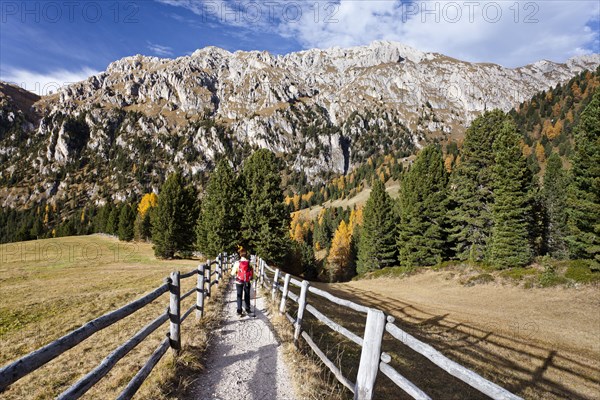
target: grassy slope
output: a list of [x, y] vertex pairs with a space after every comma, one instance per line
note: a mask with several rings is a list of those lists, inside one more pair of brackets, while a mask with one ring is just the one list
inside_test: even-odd
[[[164, 279], [173, 270], [189, 271], [198, 264], [192, 260], [159, 261], [155, 259], [150, 244], [140, 243], [127, 244], [102, 235], [70, 237], [0, 245], [0, 353], [0, 364], [5, 364], [65, 334], [92, 319], [121, 306], [161, 285]], [[97, 364], [116, 347], [147, 323], [164, 311], [168, 301], [167, 293], [142, 310], [93, 336], [32, 374], [23, 378], [1, 397], [9, 399], [35, 398], [39, 399], [52, 398], [60, 393]], [[120, 362], [114, 370], [84, 397], [91, 398], [115, 397], [162, 339], [169, 326], [165, 324]], [[183, 290], [189, 290], [195, 283], [194, 277], [183, 281]], [[148, 387], [143, 397], [159, 398], [158, 394]], [[195, 301], [189, 298], [182, 304], [182, 310], [186, 310]], [[186, 334], [185, 325], [181, 331]]]
[[[600, 304], [600, 292], [597, 284], [568, 287], [535, 288], [527, 289], [508, 282], [497, 282], [465, 286], [452, 270], [436, 271], [430, 270], [403, 278], [384, 277], [339, 284], [314, 284], [340, 296], [383, 310], [396, 318], [396, 324], [412, 335], [430, 344], [449, 357], [526, 399], [596, 399], [600, 389], [600, 315], [597, 311]], [[402, 374], [434, 398], [453, 399], [483, 399], [487, 398], [451, 376], [386, 334], [384, 338], [383, 350], [392, 355], [392, 365]], [[341, 367], [345, 375], [354, 380], [360, 354], [360, 348], [316, 321], [312, 315], [305, 317], [305, 327], [323, 350]], [[364, 329], [364, 316], [334, 305], [310, 293], [309, 301], [318, 309], [355, 333], [362, 336]], [[409, 398], [383, 375], [379, 373], [376, 394], [376, 399]], [[295, 305], [290, 305], [291, 310], [295, 311]]]
[[[340, 199], [326, 202], [321, 205], [314, 206], [308, 209], [299, 210], [303, 216], [312, 220], [316, 219], [321, 209], [326, 208], [342, 207], [343, 208], [356, 206], [354, 205], [362, 206], [366, 203], [370, 196], [371, 190], [370, 188], [366, 188], [349, 199]], [[397, 198], [399, 189], [400, 187], [398, 182], [388, 181], [386, 185], [386, 190], [392, 198]]]
[[[382, 309], [396, 317], [399, 326], [430, 343], [455, 360], [475, 369], [483, 375], [526, 398], [561, 399], [594, 399], [600, 392], [600, 315], [597, 311], [600, 304], [600, 292], [596, 285], [573, 288], [557, 287], [542, 289], [524, 289], [513, 285], [487, 284], [465, 287], [455, 280], [453, 271], [427, 272], [402, 279], [378, 279], [357, 281], [332, 287], [355, 296], [363, 302]], [[395, 358], [397, 362], [403, 360], [404, 350], [400, 349]]]

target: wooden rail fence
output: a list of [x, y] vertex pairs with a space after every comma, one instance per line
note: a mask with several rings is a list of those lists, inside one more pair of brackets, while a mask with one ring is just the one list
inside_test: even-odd
[[[5, 366], [0, 369], [0, 393], [4, 392], [13, 383], [44, 365], [99, 331], [121, 320], [146, 306], [169, 291], [169, 303], [165, 311], [112, 352], [94, 369], [61, 394], [58, 399], [77, 399], [83, 395], [110, 371], [114, 366], [121, 359], [152, 333], [169, 320], [169, 330], [165, 338], [117, 398], [123, 400], [132, 398], [158, 362], [170, 347], [176, 356], [181, 348], [181, 325], [195, 309], [197, 319], [203, 318], [205, 301], [211, 294], [211, 287], [219, 283], [228, 274], [234, 258], [223, 253], [215, 259], [201, 264], [196, 268], [186, 273], [172, 272], [162, 285], [140, 298], [118, 309], [90, 321], [79, 328]], [[193, 277], [197, 275], [197, 283], [195, 287], [184, 294], [179, 293], [181, 280]], [[182, 314], [180, 309], [181, 301], [195, 293], [197, 301]]]
[[[415, 338], [394, 324], [394, 318], [386, 315], [381, 311], [335, 296], [328, 292], [311, 286], [307, 280], [300, 281], [270, 266], [261, 258], [255, 257], [258, 273], [258, 282], [265, 288], [270, 288], [272, 301], [277, 301], [280, 295], [279, 312], [285, 315], [294, 326], [294, 339], [296, 343], [302, 338], [342, 384], [352, 392], [355, 400], [372, 400], [377, 376], [379, 370], [411, 397], [417, 399], [431, 399], [426, 393], [404, 377], [389, 364], [391, 357], [381, 349], [383, 337], [386, 332], [448, 373], [495, 400], [516, 400], [521, 398], [448, 358], [431, 346]], [[0, 394], [14, 382], [34, 371], [99, 331], [138, 311], [169, 291], [169, 304], [164, 313], [159, 315], [111, 353], [95, 368], [60, 395], [57, 399], [76, 399], [82, 396], [111, 370], [115, 364], [153, 332], [169, 320], [169, 330], [163, 340], [117, 398], [123, 400], [132, 398], [156, 365], [170, 347], [176, 356], [181, 348], [181, 325], [195, 309], [197, 319], [203, 318], [205, 300], [211, 296], [211, 287], [226, 278], [232, 266], [233, 257], [222, 254], [215, 259], [201, 264], [195, 269], [183, 274], [172, 272], [162, 285], [140, 298], [120, 308], [88, 322], [79, 328], [7, 365], [0, 369]], [[361, 352], [356, 381], [349, 380], [317, 345], [308, 333], [301, 328], [306, 311], [334, 331], [344, 336], [361, 347]], [[306, 300], [309, 292], [366, 316], [365, 334], [361, 337], [329, 318]], [[197, 275], [196, 287], [185, 293], [180, 293], [180, 281]], [[182, 314], [180, 309], [181, 301], [196, 292], [196, 302]], [[287, 310], [287, 298], [298, 305], [295, 319]], [[290, 284], [300, 289], [299, 296], [290, 291]]]
[[[386, 316], [382, 311], [364, 306], [335, 296], [323, 290], [311, 286], [308, 281], [300, 281], [287, 274], [282, 277], [281, 270], [270, 267], [262, 258], [257, 258], [258, 282], [265, 288], [270, 288], [273, 302], [277, 301], [280, 294], [279, 312], [285, 315], [294, 326], [294, 341], [297, 343], [301, 336], [309, 346], [342, 384], [352, 392], [355, 400], [372, 400], [378, 371], [384, 374], [400, 388], [414, 399], [431, 399], [427, 394], [389, 365], [392, 357], [381, 349], [384, 334], [387, 333], [414, 351], [420, 354], [448, 373], [495, 400], [516, 400], [521, 398], [463, 366], [451, 360], [429, 345], [417, 339], [394, 324], [395, 320], [392, 316]], [[361, 352], [356, 381], [352, 383], [316, 344], [308, 333], [301, 328], [306, 311], [334, 331], [344, 336], [361, 347]], [[363, 338], [357, 335], [320, 312], [315, 306], [307, 302], [307, 296], [309, 292], [336, 304], [366, 315], [366, 323]], [[298, 304], [296, 318], [286, 311], [288, 298]], [[290, 284], [301, 289], [298, 296], [289, 290]]]

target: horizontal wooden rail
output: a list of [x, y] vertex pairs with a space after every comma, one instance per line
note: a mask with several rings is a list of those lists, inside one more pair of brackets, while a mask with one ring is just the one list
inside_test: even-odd
[[126, 387], [117, 398], [117, 400], [130, 400], [140, 387], [158, 362], [170, 347], [170, 338], [167, 336], [159, 345], [149, 358], [146, 363], [131, 380]]
[[337, 379], [353, 393], [354, 393], [354, 385], [348, 378], [344, 377], [341, 371], [335, 365], [332, 361], [327, 358], [327, 357], [319, 348], [314, 342], [310, 336], [306, 331], [303, 331], [301, 335], [305, 340], [306, 342], [317, 355], [321, 360], [331, 371]]
[[290, 279], [290, 283], [291, 283], [296, 286], [299, 287], [301, 287], [302, 284], [301, 281], [298, 280], [294, 278], [292, 278]]
[[35, 351], [0, 369], [0, 393], [4, 391], [9, 385], [57, 357], [97, 332], [130, 315], [156, 299], [169, 290], [169, 283], [167, 282], [150, 293], [114, 311], [110, 312], [87, 323], [76, 330]]
[[[139, 310], [167, 292], [170, 292], [169, 303], [167, 311], [142, 328], [103, 359], [101, 363], [61, 394], [58, 399], [77, 399], [83, 395], [101, 379], [109, 373], [115, 365], [133, 349], [168, 320], [170, 321], [169, 332], [165, 338], [119, 396], [118, 399], [130, 399], [139, 388], [169, 347], [173, 349], [175, 356], [181, 347], [180, 336], [180, 326], [195, 309], [199, 320], [203, 316], [204, 297], [210, 295], [212, 285], [218, 284], [229, 268], [231, 259], [221, 254], [217, 260], [207, 262], [184, 274], [173, 272], [163, 285], [142, 297], [91, 321], [47, 345], [3, 367], [0, 371], [0, 393], [19, 379], [59, 356], [99, 331], [115, 323]], [[197, 283], [195, 287], [182, 295], [180, 289], [180, 280], [197, 275]], [[197, 292], [196, 302], [180, 318], [180, 302]], [[211, 272], [210, 265], [217, 264], [216, 270]], [[210, 277], [214, 275], [216, 278], [212, 283]]]
[[197, 271], [199, 270], [195, 269], [187, 273], [185, 273], [180, 275], [180, 279], [183, 279], [194, 276], [195, 275], [199, 272]]
[[309, 312], [314, 316], [320, 321], [328, 326], [333, 330], [343, 335], [352, 341], [360, 346], [364, 345], [363, 344], [363, 339], [346, 328], [337, 323], [326, 316], [317, 310], [313, 305], [307, 304], [305, 309]]
[[521, 398], [513, 394], [492, 382], [487, 380], [474, 372], [451, 360], [435, 349], [431, 346], [417, 339], [393, 324], [393, 317], [388, 317], [388, 322], [385, 326], [386, 331], [407, 346], [422, 355], [447, 372], [452, 375], [495, 400], [521, 400]]
[[264, 264], [264, 268], [273, 273], [275, 273], [275, 269], [274, 269], [270, 267], [266, 264]]
[[396, 371], [394, 368], [383, 362], [380, 362], [379, 368], [381, 372], [385, 375], [400, 388], [414, 399], [421, 400], [432, 400], [429, 396], [407, 379]]
[[88, 390], [111, 370], [117, 362], [127, 354], [147, 337], [167, 321], [169, 317], [168, 310], [139, 331], [126, 342], [115, 350], [108, 356], [93, 370], [64, 392], [57, 399], [64, 400], [77, 399], [87, 392]]
[[295, 319], [288, 313], [286, 311], [285, 315], [289, 321], [292, 325], [295, 323]]
[[352, 309], [359, 312], [366, 313], [368, 312], [369, 308], [365, 306], [355, 303], [349, 300], [339, 298], [323, 290], [310, 286], [308, 290], [312, 293], [316, 294], [325, 298], [336, 304]]
[[298, 303], [298, 296], [292, 292], [288, 292], [288, 298], [292, 299], [294, 302]]
[[197, 291], [197, 289], [195, 288], [193, 288], [181, 296], [180, 301], [182, 301]]
[[195, 304], [191, 306], [190, 306], [186, 312], [182, 315], [180, 322], [182, 324], [192, 311], [196, 310], [196, 306]]
[[[263, 260], [259, 260], [259, 278], [263, 287], [271, 288], [273, 302], [277, 291], [282, 293], [279, 310], [294, 326], [294, 342], [297, 346], [299, 337], [303, 337], [306, 342], [342, 384], [354, 393], [354, 400], [372, 400], [378, 370], [381, 371], [410, 396], [416, 399], [430, 400], [429, 396], [388, 364], [391, 359], [389, 354], [382, 352], [381, 348], [384, 332], [387, 331], [411, 349], [424, 356], [447, 372], [495, 400], [517, 400], [521, 398], [513, 394], [449, 359], [432, 347], [414, 338], [394, 325], [393, 317], [387, 317], [382, 311], [364, 306], [336, 296], [326, 291], [311, 286], [307, 280], [299, 281], [286, 273], [283, 288], [279, 284], [279, 278], [284, 279], [280, 270], [269, 267]], [[357, 383], [354, 384], [343, 375], [340, 370], [318, 347], [307, 332], [303, 330], [302, 322], [305, 311], [311, 313], [316, 319], [360, 346], [361, 354], [357, 375]], [[308, 304], [307, 292], [323, 297], [336, 304], [367, 315], [364, 336], [362, 338], [318, 311], [312, 304]], [[298, 303], [297, 315], [295, 319], [285, 310], [287, 297]], [[299, 296], [289, 290], [289, 283], [301, 288]]]

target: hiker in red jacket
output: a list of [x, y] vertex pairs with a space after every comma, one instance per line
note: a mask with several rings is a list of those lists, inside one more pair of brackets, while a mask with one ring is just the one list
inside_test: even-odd
[[245, 310], [247, 314], [251, 314], [250, 299], [250, 294], [251, 280], [253, 277], [253, 270], [249, 260], [246, 258], [247, 252], [243, 249], [239, 251], [240, 259], [235, 262], [231, 274], [235, 277], [237, 293], [237, 314], [242, 316], [242, 293], [244, 296]]

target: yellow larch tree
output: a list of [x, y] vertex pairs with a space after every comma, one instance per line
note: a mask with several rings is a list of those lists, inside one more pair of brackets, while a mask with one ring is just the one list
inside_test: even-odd
[[304, 237], [303, 225], [301, 223], [297, 223], [295, 227], [294, 232], [292, 239], [299, 243], [304, 243], [305, 240]]
[[296, 226], [300, 224], [300, 213], [296, 211], [291, 213], [290, 230], [290, 238], [294, 239], [296, 228]]
[[445, 159], [444, 162], [444, 166], [446, 170], [448, 173], [452, 172], [453, 163], [455, 158], [453, 154], [448, 154]]
[[327, 259], [327, 271], [331, 281], [337, 281], [343, 278], [351, 262], [351, 233], [346, 222], [342, 220], [333, 237], [328, 258]]
[[524, 142], [522, 141], [521, 143], [522, 153], [525, 158], [529, 157], [532, 153], [532, 148]]
[[156, 207], [158, 203], [158, 196], [154, 193], [148, 193], [143, 196], [138, 205], [138, 211], [139, 215], [143, 217], [147, 212], [150, 208]]
[[348, 230], [349, 230], [351, 237], [354, 233], [355, 229], [357, 226], [361, 226], [363, 222], [363, 209], [362, 207], [360, 208], [356, 208], [351, 210], [350, 217], [349, 216]]
[[539, 162], [544, 162], [546, 158], [545, 156], [545, 152], [544, 147], [541, 143], [542, 142], [537, 142], [536, 144], [535, 151], [536, 157]]

